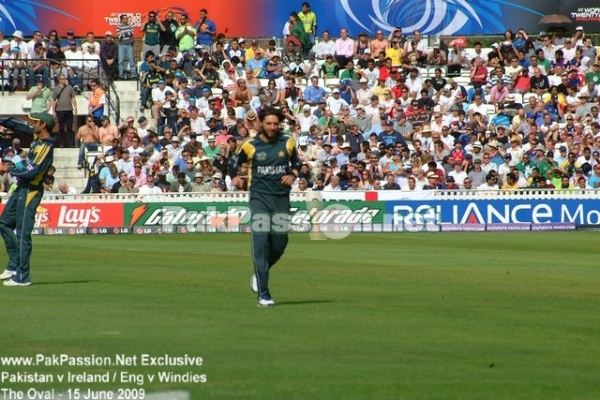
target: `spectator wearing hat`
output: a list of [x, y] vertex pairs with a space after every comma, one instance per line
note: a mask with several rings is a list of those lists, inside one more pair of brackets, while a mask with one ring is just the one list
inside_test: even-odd
[[358, 65], [362, 68], [366, 68], [367, 64], [367, 60], [371, 58], [370, 44], [368, 39], [367, 32], [361, 31], [358, 36], [358, 38], [355, 42], [354, 47], [354, 59], [358, 58]]
[[318, 119], [315, 115], [311, 113], [311, 109], [310, 105], [306, 104], [302, 107], [302, 112], [296, 116], [299, 125], [302, 133], [306, 135], [309, 131], [311, 126], [318, 125]]
[[[85, 50], [87, 50], [83, 52], [83, 76], [87, 77], [86, 82], [89, 82], [90, 77], [94, 77], [100, 75], [101, 60], [100, 55], [96, 50], [95, 45], [86, 41], [83, 45]], [[84, 81], [84, 85], [86, 84]]]
[[432, 171], [431, 171], [426, 174], [427, 181], [427, 185], [426, 183], [423, 187], [424, 190], [441, 190], [446, 188], [446, 186], [440, 183], [441, 176], [436, 173]]
[[212, 182], [211, 183], [211, 192], [222, 192], [226, 190], [226, 186], [224, 181], [223, 178], [223, 174], [220, 172], [215, 172], [211, 178]]
[[480, 185], [485, 182], [485, 177], [487, 173], [483, 170], [481, 166], [482, 162], [482, 159], [473, 157], [473, 161], [472, 168], [469, 170], [467, 175], [468, 177], [474, 185], [476, 187]]
[[577, 26], [574, 31], [574, 33], [572, 39], [573, 47], [575, 48], [583, 46], [583, 42], [585, 37], [584, 28], [581, 26]]
[[327, 163], [329, 159], [333, 157], [332, 150], [333, 147], [332, 144], [326, 141], [321, 141], [322, 150], [319, 151], [317, 155], [317, 166], [319, 167]]
[[378, 141], [382, 143], [386, 146], [393, 146], [398, 143], [402, 144], [404, 148], [408, 147], [406, 142], [403, 136], [399, 132], [394, 129], [394, 122], [390, 120], [386, 120], [382, 125], [383, 130], [378, 136]]
[[69, 29], [66, 33], [66, 37], [65, 38], [61, 40], [59, 44], [61, 49], [63, 52], [67, 52], [71, 47], [71, 43], [75, 43], [77, 50], [81, 50], [81, 42], [80, 40], [75, 38], [75, 34], [73, 30]]
[[463, 66], [468, 66], [465, 47], [466, 47], [466, 39], [463, 37], [452, 40], [449, 44], [450, 48], [448, 52], [448, 63], [447, 75], [451, 77], [460, 76], [461, 72]]
[[[33, 51], [30, 51], [29, 47], [25, 41], [22, 31], [18, 30], [15, 30], [12, 36], [14, 38], [10, 42], [10, 46], [9, 46], [13, 53], [16, 51], [18, 58], [25, 60], [29, 58], [33, 55]], [[40, 35], [41, 37], [41, 32]]]
[[191, 192], [209, 192], [210, 188], [209, 184], [204, 181], [204, 175], [200, 172], [196, 172], [194, 176], [194, 180], [191, 184]]
[[99, 175], [100, 185], [100, 193], [111, 193], [114, 185], [120, 182], [120, 177], [117, 166], [114, 162], [114, 156], [105, 156], [105, 163], [106, 167], [101, 170]]
[[351, 151], [352, 151], [352, 147], [350, 143], [344, 142], [338, 147], [341, 149], [341, 153], [338, 154], [336, 158], [337, 158], [338, 164], [340, 166], [344, 165], [349, 164]]
[[354, 89], [352, 87], [352, 80], [347, 78], [345, 79], [340, 80], [340, 88], [339, 86], [340, 93], [340, 97], [344, 100], [350, 105], [354, 103], [356, 96]]
[[67, 75], [68, 84], [74, 87], [75, 92], [80, 93], [83, 88], [83, 52], [76, 41], [71, 41], [68, 46], [67, 50], [63, 51], [65, 58], [65, 62], [68, 68]]
[[364, 77], [359, 80], [360, 87], [355, 93], [355, 97], [360, 105], [364, 106], [368, 106], [370, 102], [371, 97], [374, 95], [373, 91], [369, 88], [368, 83], [368, 79]]
[[[531, 159], [528, 153], [523, 153], [521, 156], [521, 161], [517, 163], [516, 167], [517, 169], [525, 179], [529, 179], [536, 165]], [[543, 145], [538, 145], [538, 148], [542, 153], [546, 151]]]
[[170, 99], [174, 98], [175, 92], [173, 88], [167, 85], [165, 80], [162, 79], [158, 81], [158, 86], [152, 90], [152, 103], [153, 101], [152, 113], [156, 124], [158, 125], [158, 119], [160, 115], [160, 111], [163, 106], [170, 103]]
[[25, 58], [21, 53], [21, 48], [17, 46], [11, 47], [8, 41], [4, 40], [2, 43], [2, 53], [1, 57], [4, 62], [4, 69], [2, 73], [5, 80], [3, 86], [4, 90], [12, 94], [14, 90], [23, 90], [28, 86], [27, 73], [28, 73], [27, 62]]
[[[179, 79], [180, 84], [184, 79], [182, 78], [187, 77], [192, 77], [194, 69], [198, 62], [188, 50], [181, 51], [181, 59], [177, 62], [177, 66], [178, 70], [182, 72], [184, 76]], [[185, 79], [187, 84], [187, 78], [186, 79]]]
[[247, 60], [246, 66], [249, 66], [250, 61], [254, 60], [252, 64], [253, 64], [252, 69], [263, 66], [261, 64], [265, 64], [261, 69], [266, 70], [266, 63], [268, 62], [268, 58], [265, 57], [265, 50], [260, 47], [258, 40], [254, 39], [250, 43], [249, 47], [245, 49], [246, 60]]
[[204, 147], [205, 154], [209, 157], [210, 157], [214, 160], [216, 157], [217, 153], [221, 151], [219, 147], [217, 145], [216, 138], [213, 136], [209, 136], [207, 139], [208, 145]]
[[181, 145], [181, 141], [179, 137], [175, 135], [171, 137], [171, 142], [164, 147], [168, 150], [169, 158], [170, 159], [174, 161], [178, 160], [181, 156], [183, 151], [183, 147]]
[[357, 125], [359, 132], [363, 134], [363, 139], [367, 140], [369, 138], [365, 138], [364, 135], [371, 130], [372, 126], [372, 118], [366, 114], [365, 107], [359, 105], [355, 107], [357, 115], [351, 119], [351, 124]]
[[109, 30], [105, 32], [105, 40], [101, 43], [100, 48], [100, 58], [105, 71], [109, 79], [114, 80], [118, 78], [118, 46], [114, 40], [113, 32]]
[[334, 88], [331, 93], [332, 93], [330, 97], [328, 97], [326, 101], [329, 111], [331, 111], [332, 116], [337, 116], [340, 112], [343, 107], [348, 107], [349, 103], [340, 96], [340, 91], [338, 88]]

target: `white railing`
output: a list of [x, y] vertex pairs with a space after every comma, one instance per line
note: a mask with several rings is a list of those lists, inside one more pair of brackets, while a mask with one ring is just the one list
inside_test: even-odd
[[[290, 197], [292, 201], [306, 201], [315, 199], [329, 201], [383, 201], [406, 200], [503, 200], [568, 200], [579, 199], [583, 200], [600, 199], [600, 189], [570, 190], [524, 189], [522, 190], [493, 190], [489, 191], [475, 190], [459, 190], [455, 191], [447, 190], [418, 191], [414, 192], [402, 191], [379, 191], [375, 192], [357, 191], [326, 192], [322, 191], [292, 192]], [[88, 194], [66, 195], [46, 193], [43, 199], [43, 203], [109, 203], [120, 202], [124, 203], [147, 202], [212, 202], [216, 203], [243, 202], [249, 202], [248, 192], [194, 192], [190, 193], [167, 193], [147, 195], [133, 194]], [[8, 195], [1, 196], [2, 203], [6, 203]]]

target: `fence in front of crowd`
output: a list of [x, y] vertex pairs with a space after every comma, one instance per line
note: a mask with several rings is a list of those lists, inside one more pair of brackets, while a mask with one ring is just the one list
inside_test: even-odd
[[[491, 190], [487, 191], [428, 191], [410, 192], [404, 191], [308, 192], [292, 193], [289, 220], [286, 229], [293, 232], [319, 231], [337, 233], [368, 232], [394, 232], [499, 231], [520, 231], [600, 229], [600, 211], [597, 206], [600, 195], [599, 190], [546, 190], [528, 189], [516, 191]], [[211, 193], [170, 193], [147, 195], [132, 194], [46, 195], [37, 210], [34, 234], [54, 235], [101, 234], [120, 234], [250, 232], [257, 221], [250, 211], [247, 192]], [[275, 228], [282, 229], [279, 219]]]

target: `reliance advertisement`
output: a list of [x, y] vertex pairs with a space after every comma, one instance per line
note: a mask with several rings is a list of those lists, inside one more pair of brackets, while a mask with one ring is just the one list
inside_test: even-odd
[[572, 223], [580, 225], [600, 225], [600, 213], [597, 200], [545, 200], [541, 201], [521, 200], [461, 200], [449, 201], [390, 201], [386, 202], [386, 215], [389, 215], [390, 222], [396, 224], [409, 218], [439, 225], [450, 224], [535, 224]]
[[[316, 0], [309, 2], [317, 16], [318, 34], [328, 28], [336, 38], [342, 26], [348, 28], [351, 37], [356, 37], [361, 30], [372, 36], [377, 29], [388, 31], [399, 25], [408, 34], [416, 29], [427, 35], [454, 35], [499, 34], [508, 29], [515, 31], [522, 28], [530, 32], [538, 32], [549, 27], [537, 25], [540, 18], [547, 14], [564, 14], [572, 18], [573, 22], [589, 30], [596, 30], [595, 25], [600, 18], [598, 4], [589, 0], [537, 1], [533, 0]], [[35, 29], [47, 34], [52, 28], [58, 30], [60, 36], [64, 36], [69, 29], [74, 29], [77, 36], [84, 36], [90, 30], [100, 37], [108, 30], [116, 31], [120, 14], [129, 14], [133, 25], [139, 29], [150, 10], [157, 12], [162, 20], [167, 11], [173, 11], [176, 19], [186, 13], [195, 24], [200, 8], [207, 8], [209, 16], [217, 25], [217, 30], [229, 36], [260, 37], [281, 37], [283, 28], [291, 11], [300, 11], [302, 1], [292, 2], [277, 0], [232, 0], [224, 1], [208, 0], [200, 2], [189, 0], [168, 3], [159, 0], [129, 1], [108, 0], [83, 2], [72, 0], [44, 0], [37, 2], [5, 0], [0, 8], [0, 28], [7, 37], [16, 29], [23, 31], [29, 37]], [[136, 35], [140, 37], [143, 33], [136, 29]]]

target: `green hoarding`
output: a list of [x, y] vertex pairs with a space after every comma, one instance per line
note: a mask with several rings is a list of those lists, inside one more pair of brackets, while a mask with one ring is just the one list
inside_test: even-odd
[[[178, 232], [182, 233], [201, 232], [249, 232], [257, 221], [258, 216], [251, 214], [248, 204], [241, 202], [198, 202], [194, 203], [180, 202], [171, 203], [139, 203], [125, 204], [125, 225], [133, 227], [135, 233], [151, 233], [156, 232], [171, 233]], [[370, 226], [383, 223], [384, 202], [372, 202], [354, 201], [342, 202], [313, 200], [309, 202], [292, 202], [289, 221], [289, 230], [300, 232], [309, 232], [314, 224], [318, 224], [324, 229], [339, 231], [362, 231], [363, 226]]]

